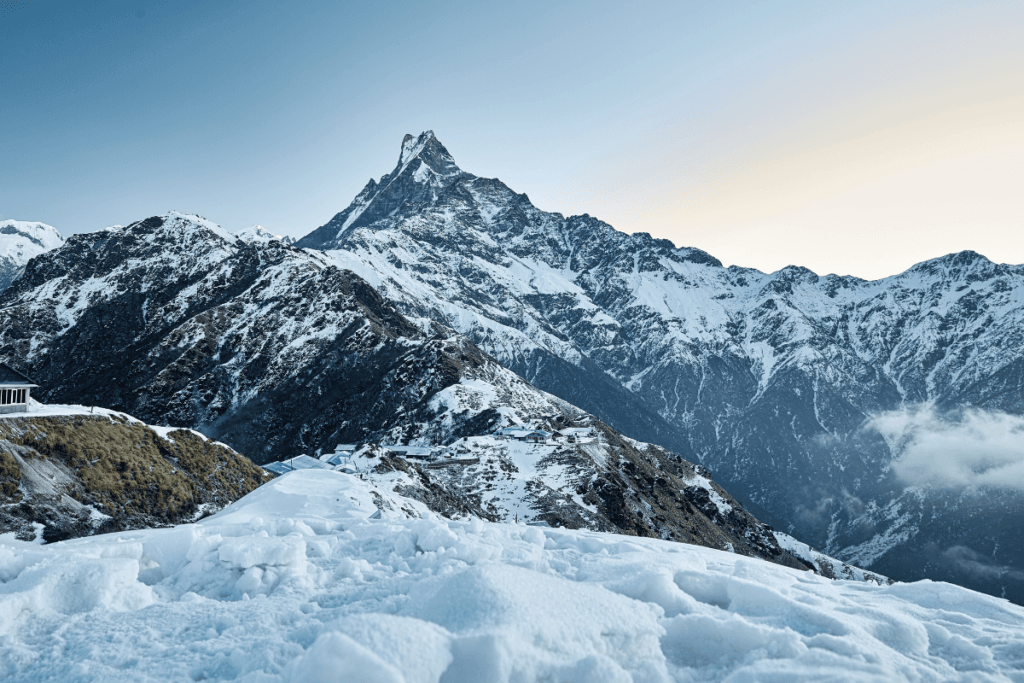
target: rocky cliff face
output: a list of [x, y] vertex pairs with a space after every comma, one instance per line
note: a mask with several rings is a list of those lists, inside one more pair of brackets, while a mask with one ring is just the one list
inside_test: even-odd
[[6, 416], [0, 420], [0, 533], [14, 533], [19, 540], [51, 542], [95, 533], [169, 525], [192, 521], [222, 508], [263, 484], [269, 477], [246, 458], [222, 444], [215, 443], [192, 431], [150, 427], [128, 416], [103, 410], [89, 412], [77, 406], [64, 411], [50, 408], [45, 415]]
[[51, 226], [41, 223], [8, 220], [0, 221], [0, 292], [7, 288], [12, 281], [19, 275], [28, 261], [33, 257], [58, 247], [63, 243], [63, 239], [57, 230]]
[[[466, 439], [487, 439], [494, 430], [514, 424], [563, 425], [594, 421], [586, 412], [532, 386], [450, 328], [424, 319], [411, 322], [356, 274], [340, 269], [325, 255], [301, 251], [278, 240], [242, 239], [199, 217], [172, 213], [104, 231], [73, 236], [63, 247], [31, 260], [22, 277], [0, 296], [0, 356], [26, 370], [41, 386], [44, 400], [96, 404], [128, 412], [146, 421], [191, 426], [262, 463], [302, 452], [315, 453], [342, 443], [430, 444], [450, 447]], [[676, 454], [625, 439], [604, 425], [605, 443], [600, 449], [564, 448], [535, 473], [507, 478], [506, 493], [522, 505], [524, 516], [564, 525], [686, 540], [795, 566], [806, 566], [778, 546], [770, 530], [733, 502], [725, 509], [708, 502], [714, 488], [705, 472], [694, 489], [689, 482], [696, 470]], [[510, 506], [486, 495], [489, 472], [508, 460], [499, 447], [484, 458], [486, 473], [470, 466], [468, 480], [456, 482], [448, 472], [425, 472], [401, 484], [442, 512], [477, 512], [489, 518], [508, 516]], [[393, 458], [374, 463], [373, 470], [416, 472]]]
[[[924, 570], [903, 559], [933, 549], [932, 577], [957, 580], [997, 594], [1015, 582], [1015, 599], [1024, 599], [1024, 584], [1009, 578], [1024, 570], [1024, 535], [1000, 527], [1001, 515], [1024, 511], [1019, 493], [996, 485], [977, 492], [911, 491], [892, 471], [903, 450], [873, 427], [877, 416], [926, 404], [954, 414], [966, 407], [1024, 414], [1024, 267], [993, 264], [973, 251], [924, 262], [900, 275], [872, 282], [851, 277], [821, 276], [795, 266], [770, 274], [737, 267], [725, 268], [711, 255], [639, 233], [627, 235], [588, 215], [567, 217], [540, 210], [499, 181], [465, 173], [431, 132], [405, 139], [397, 168], [377, 182], [371, 181], [346, 210], [296, 244], [323, 251], [340, 266], [358, 273], [421, 327], [438, 321], [466, 335], [499, 361], [539, 387], [582, 406], [629, 435], [666, 446], [709, 467], [724, 484], [772, 522], [838, 556], [857, 557], [904, 578], [919, 578]], [[962, 545], [946, 532], [961, 527], [960, 539], [988, 564], [972, 573], [964, 563], [940, 561]]]

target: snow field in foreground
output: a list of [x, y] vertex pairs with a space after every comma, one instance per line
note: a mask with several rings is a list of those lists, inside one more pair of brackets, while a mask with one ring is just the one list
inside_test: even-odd
[[[5, 541], [0, 546], [0, 678], [13, 681], [190, 681], [194, 680], [395, 682], [534, 681], [601, 683], [708, 680], [1024, 680], [1024, 608], [948, 584], [925, 582], [881, 587], [861, 582], [831, 580], [725, 552], [652, 539], [516, 525], [445, 521], [413, 502], [342, 473], [310, 470], [287, 473], [201, 523], [80, 539], [44, 546]], [[385, 504], [384, 519], [370, 520], [375, 499]], [[423, 515], [412, 519], [393, 511], [401, 507]]]

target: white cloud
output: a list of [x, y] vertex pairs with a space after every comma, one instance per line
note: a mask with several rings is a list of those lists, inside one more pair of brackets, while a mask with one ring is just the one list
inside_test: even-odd
[[892, 467], [899, 478], [910, 485], [964, 488], [992, 487], [1024, 490], [1024, 418], [1004, 413], [970, 409], [954, 415], [942, 415], [930, 407], [890, 412], [874, 417], [867, 427], [877, 430], [890, 444], [897, 458]]
[[957, 545], [949, 548], [942, 553], [942, 558], [955, 568], [962, 572], [983, 580], [1005, 580], [1020, 581], [1024, 580], [1024, 572], [1009, 566], [998, 565], [992, 560], [965, 546]]

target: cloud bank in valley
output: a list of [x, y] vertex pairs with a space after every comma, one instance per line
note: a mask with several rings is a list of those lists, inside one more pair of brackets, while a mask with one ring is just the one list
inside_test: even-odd
[[954, 415], [942, 415], [930, 407], [884, 413], [873, 417], [867, 428], [876, 430], [889, 442], [897, 458], [893, 466], [895, 474], [908, 485], [954, 488], [996, 487], [1024, 490], [1024, 418], [1004, 413], [970, 409]]

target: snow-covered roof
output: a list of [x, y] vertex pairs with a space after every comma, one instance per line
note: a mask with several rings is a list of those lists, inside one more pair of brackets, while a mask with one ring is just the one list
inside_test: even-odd
[[332, 466], [313, 457], [304, 454], [285, 460], [263, 465], [263, 469], [279, 475], [283, 474], [289, 471], [311, 469], [332, 469]]
[[351, 462], [351, 453], [332, 453], [321, 456], [320, 461], [333, 466]]

